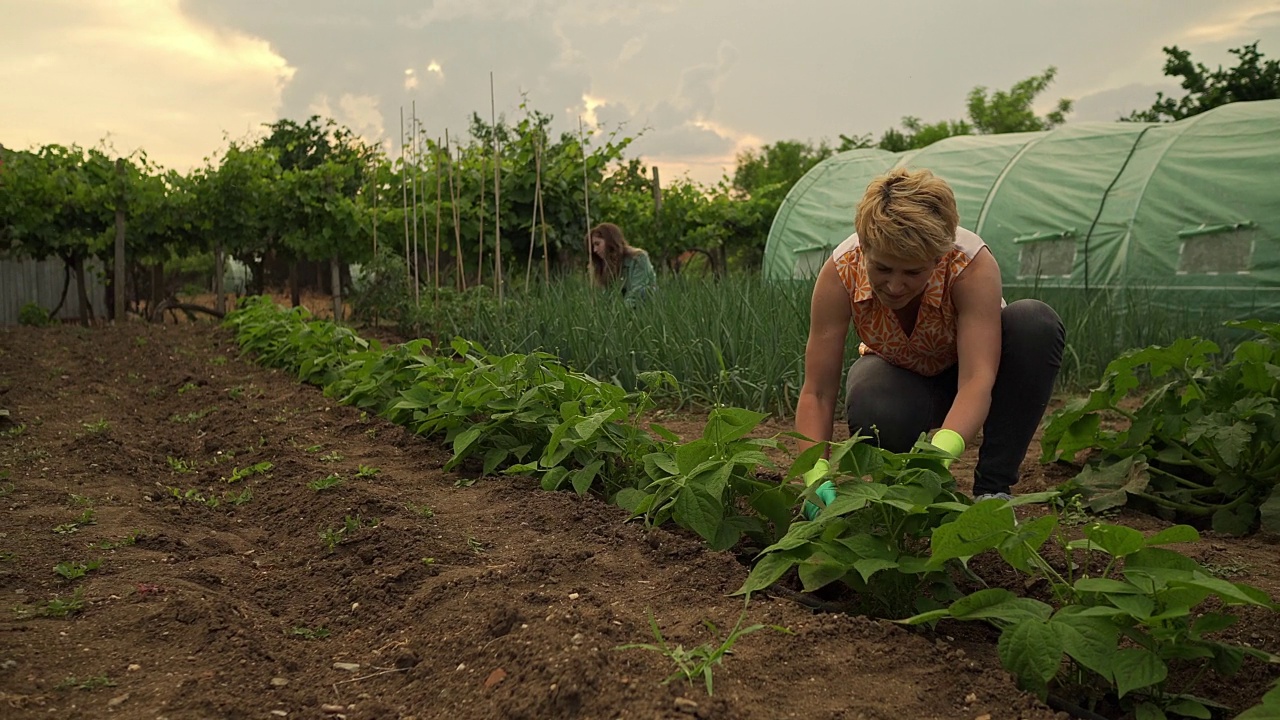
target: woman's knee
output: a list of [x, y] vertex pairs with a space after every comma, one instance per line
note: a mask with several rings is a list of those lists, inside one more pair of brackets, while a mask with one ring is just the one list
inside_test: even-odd
[[1033, 299], [1024, 299], [1012, 303], [1005, 307], [1001, 314], [1002, 334], [1004, 338], [1004, 351], [1019, 354], [1049, 351], [1052, 356], [1060, 359], [1065, 339], [1065, 327], [1059, 315], [1046, 303]]
[[875, 356], [867, 356], [858, 360], [850, 371], [845, 408], [845, 415], [851, 434], [858, 433], [868, 436], [881, 447], [896, 452], [904, 452], [912, 447], [920, 434], [930, 429], [933, 402], [927, 379], [903, 369], [897, 368]]

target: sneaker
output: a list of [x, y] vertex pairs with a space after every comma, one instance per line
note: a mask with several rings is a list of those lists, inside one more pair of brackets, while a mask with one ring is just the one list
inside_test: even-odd
[[1011, 501], [1013, 497], [1010, 493], [1002, 492], [995, 493], [986, 493], [975, 496], [974, 501], [975, 503], [990, 499], [999, 499], [1007, 501]]

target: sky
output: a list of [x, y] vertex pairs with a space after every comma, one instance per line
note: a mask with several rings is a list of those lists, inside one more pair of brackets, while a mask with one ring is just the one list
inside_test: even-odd
[[417, 119], [429, 136], [465, 134], [472, 113], [519, 121], [522, 104], [553, 116], [556, 131], [638, 136], [627, 153], [659, 168], [663, 181], [680, 176], [710, 184], [731, 171], [738, 153], [782, 140], [839, 143], [839, 135], [878, 135], [910, 115], [928, 122], [965, 117], [965, 96], [976, 86], [1002, 90], [1053, 65], [1058, 77], [1037, 103], [1046, 112], [1062, 97], [1076, 101], [1070, 122], [1109, 121], [1152, 103], [1158, 90], [1182, 96], [1176, 81], [1163, 75], [1164, 46], [1177, 45], [1211, 68], [1236, 64], [1226, 50], [1257, 41], [1267, 59], [1280, 57], [1280, 0], [648, 0], [0, 0], [0, 144], [17, 149], [52, 144], [105, 145], [122, 156], [142, 149], [153, 162], [184, 172], [216, 158], [229, 141], [261, 136], [264, 122], [329, 116], [398, 157], [402, 123]]

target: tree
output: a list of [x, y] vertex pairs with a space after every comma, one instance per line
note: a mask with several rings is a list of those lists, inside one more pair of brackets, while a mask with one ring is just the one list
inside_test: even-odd
[[1248, 45], [1228, 51], [1240, 60], [1235, 67], [1226, 69], [1221, 66], [1211, 72], [1204, 64], [1192, 62], [1191, 53], [1176, 46], [1162, 48], [1167, 57], [1164, 69], [1165, 76], [1182, 78], [1181, 87], [1188, 92], [1180, 100], [1165, 96], [1161, 91], [1150, 109], [1132, 112], [1125, 120], [1144, 122], [1160, 122], [1180, 120], [1232, 102], [1272, 99], [1280, 98], [1280, 61], [1266, 59], [1257, 49], [1258, 41]]
[[976, 134], [992, 134], [1048, 130], [1062, 124], [1074, 105], [1071, 99], [1059, 99], [1054, 110], [1039, 118], [1031, 107], [1036, 97], [1045, 91], [1055, 78], [1057, 70], [1051, 66], [1042, 73], [1018, 82], [1008, 91], [997, 91], [988, 96], [987, 88], [980, 86], [973, 88], [968, 95], [967, 106], [969, 119]]
[[754, 197], [766, 193], [777, 197], [779, 202], [801, 177], [821, 161], [832, 155], [833, 151], [825, 141], [816, 146], [796, 141], [784, 140], [755, 149], [749, 149], [738, 154], [731, 188], [745, 197]]
[[898, 152], [922, 148], [948, 137], [973, 134], [973, 126], [963, 120], [945, 120], [925, 125], [918, 117], [908, 116], [902, 119], [902, 125], [906, 132], [891, 128], [882, 135], [877, 147], [892, 152]]

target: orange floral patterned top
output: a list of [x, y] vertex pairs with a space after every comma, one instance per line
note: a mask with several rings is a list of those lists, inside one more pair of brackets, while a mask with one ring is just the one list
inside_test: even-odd
[[874, 295], [856, 233], [840, 244], [832, 254], [840, 279], [851, 297], [853, 322], [860, 341], [859, 355], [875, 354], [894, 365], [927, 376], [935, 376], [958, 362], [956, 310], [951, 297], [952, 285], [985, 244], [975, 233], [958, 227], [955, 248], [942, 257], [926, 284], [913, 333], [907, 335], [895, 313], [881, 304]]

